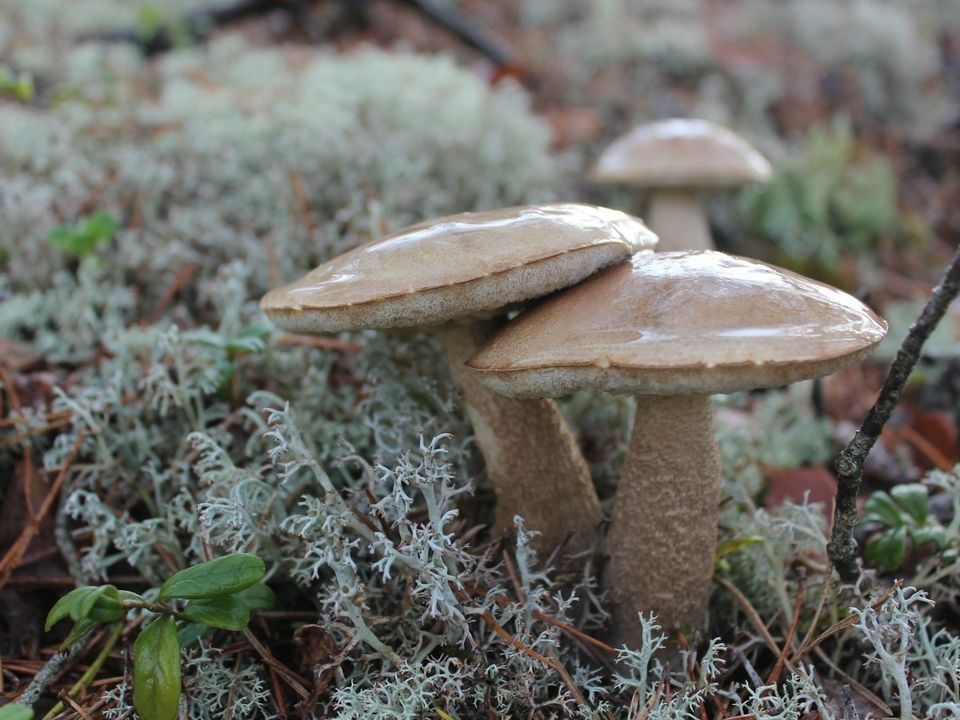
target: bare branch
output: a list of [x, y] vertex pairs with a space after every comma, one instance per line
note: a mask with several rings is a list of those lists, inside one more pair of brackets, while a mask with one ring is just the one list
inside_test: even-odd
[[960, 249], [959, 247], [939, 284], [918, 318], [911, 327], [892, 364], [876, 401], [853, 438], [839, 455], [835, 463], [838, 482], [838, 488], [832, 535], [828, 545], [829, 558], [843, 580], [853, 582], [859, 574], [853, 530], [858, 521], [856, 500], [861, 485], [864, 463], [896, 406], [905, 383], [920, 357], [923, 345], [944, 315], [948, 307], [960, 291]]

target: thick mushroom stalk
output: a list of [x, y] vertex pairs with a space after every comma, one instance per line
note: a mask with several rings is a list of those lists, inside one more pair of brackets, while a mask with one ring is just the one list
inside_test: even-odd
[[515, 397], [554, 397], [589, 389], [634, 395], [638, 401], [636, 423], [615, 502], [613, 521], [606, 545], [611, 560], [604, 579], [614, 601], [615, 637], [631, 644], [638, 640], [638, 612], [656, 612], [664, 628], [687, 625], [700, 629], [705, 625], [716, 541], [719, 494], [719, 466], [708, 399], [710, 394], [777, 386], [830, 373], [861, 358], [882, 340], [887, 325], [864, 305], [846, 293], [772, 266], [711, 251], [656, 253], [619, 264], [527, 311], [488, 342], [467, 364], [487, 387]]
[[710, 229], [709, 220], [701, 193], [694, 189], [656, 189], [650, 195], [648, 217], [651, 227], [655, 227], [661, 239], [657, 250], [664, 251], [687, 250], [711, 250], [715, 247]]
[[534, 544], [537, 549], [548, 555], [562, 545], [564, 555], [590, 550], [603, 517], [589, 470], [573, 435], [556, 403], [548, 399], [514, 399], [493, 392], [478, 382], [464, 364], [499, 327], [493, 321], [482, 321], [467, 325], [451, 325], [441, 334], [453, 380], [462, 392], [477, 444], [485, 460], [487, 475], [497, 497], [494, 534], [513, 527], [513, 516], [523, 515], [526, 529], [540, 532]]
[[[709, 395], [682, 395], [678, 396], [636, 396], [637, 411], [628, 452], [619, 483], [607, 544], [609, 559], [604, 582], [612, 594], [614, 625], [621, 630], [618, 639], [636, 648], [639, 644], [641, 627], [637, 621], [638, 609], [655, 612], [662, 627], [689, 626], [699, 629], [707, 615], [708, 594], [703, 591], [709, 587], [714, 568], [721, 476]], [[639, 558], [644, 572], [637, 573]]]

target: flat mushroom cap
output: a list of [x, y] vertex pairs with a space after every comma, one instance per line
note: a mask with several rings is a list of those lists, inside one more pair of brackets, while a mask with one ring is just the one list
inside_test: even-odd
[[502, 394], [519, 397], [555, 397], [585, 388], [631, 394], [673, 395], [723, 393], [785, 384], [830, 373], [865, 356], [885, 335], [887, 324], [858, 300], [841, 291], [774, 266], [713, 251], [662, 253], [610, 267], [583, 283], [548, 300], [511, 322], [467, 363], [479, 381]]
[[415, 225], [352, 250], [325, 263], [296, 282], [270, 291], [261, 301], [262, 310], [280, 327], [296, 332], [319, 333], [365, 328], [413, 327], [436, 324], [462, 317], [481, 317], [568, 286], [639, 251], [652, 249], [658, 239], [639, 219], [611, 209], [579, 204], [555, 204], [526, 206], [448, 216]]
[[740, 136], [733, 131], [704, 120], [694, 119], [672, 119], [638, 126], [611, 144], [602, 154], [591, 173], [591, 180], [602, 183], [626, 183], [651, 187], [668, 187], [685, 188], [734, 186], [752, 182], [766, 182], [772, 177], [770, 163]]

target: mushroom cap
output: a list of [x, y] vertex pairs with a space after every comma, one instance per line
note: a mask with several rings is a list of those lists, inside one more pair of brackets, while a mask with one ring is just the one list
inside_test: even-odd
[[479, 381], [502, 394], [519, 397], [554, 397], [582, 389], [654, 395], [709, 394], [776, 386], [826, 374], [864, 357], [885, 335], [887, 324], [859, 301], [840, 290], [764, 263], [712, 251], [652, 253], [613, 266], [521, 315], [495, 336], [467, 363]]
[[697, 119], [671, 119], [638, 126], [614, 142], [603, 152], [591, 173], [591, 180], [602, 183], [625, 183], [655, 187], [693, 188], [702, 187], [727, 187], [753, 182], [766, 182], [772, 177], [772, 170], [769, 162], [737, 133], [708, 121]]
[[568, 286], [638, 251], [652, 249], [657, 237], [637, 218], [612, 209], [571, 203], [523, 206], [491, 211], [452, 215], [421, 223], [356, 248], [321, 265], [296, 282], [270, 291], [261, 301], [262, 310], [280, 327], [297, 332], [317, 333], [366, 328], [402, 328], [436, 324], [463, 317], [483, 317]]

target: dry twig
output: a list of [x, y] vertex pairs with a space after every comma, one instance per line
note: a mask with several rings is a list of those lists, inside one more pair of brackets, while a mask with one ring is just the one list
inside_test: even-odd
[[784, 666], [787, 660], [787, 655], [789, 651], [798, 627], [800, 618], [800, 614], [803, 604], [805, 586], [803, 578], [800, 578], [798, 585], [796, 601], [793, 614], [788, 632], [784, 642], [784, 646], [782, 651], [778, 657], [777, 661], [767, 680], [767, 684], [772, 685], [776, 685], [779, 681]]
[[[757, 612], [748, 599], [731, 583], [720, 575], [714, 575], [714, 581], [727, 591], [744, 612], [750, 622], [770, 649], [779, 658], [783, 653]], [[784, 659], [784, 663], [791, 671], [795, 670], [793, 664], [788, 660]]]
[[842, 579], [849, 582], [855, 581], [859, 574], [853, 531], [859, 519], [856, 503], [862, 480], [863, 469], [868, 455], [898, 403], [901, 392], [909, 376], [920, 357], [923, 345], [943, 317], [949, 305], [960, 292], [960, 247], [958, 247], [942, 279], [918, 318], [912, 326], [899, 349], [877, 398], [854, 437], [842, 451], [835, 462], [838, 484], [832, 535], [828, 545], [828, 556]]

